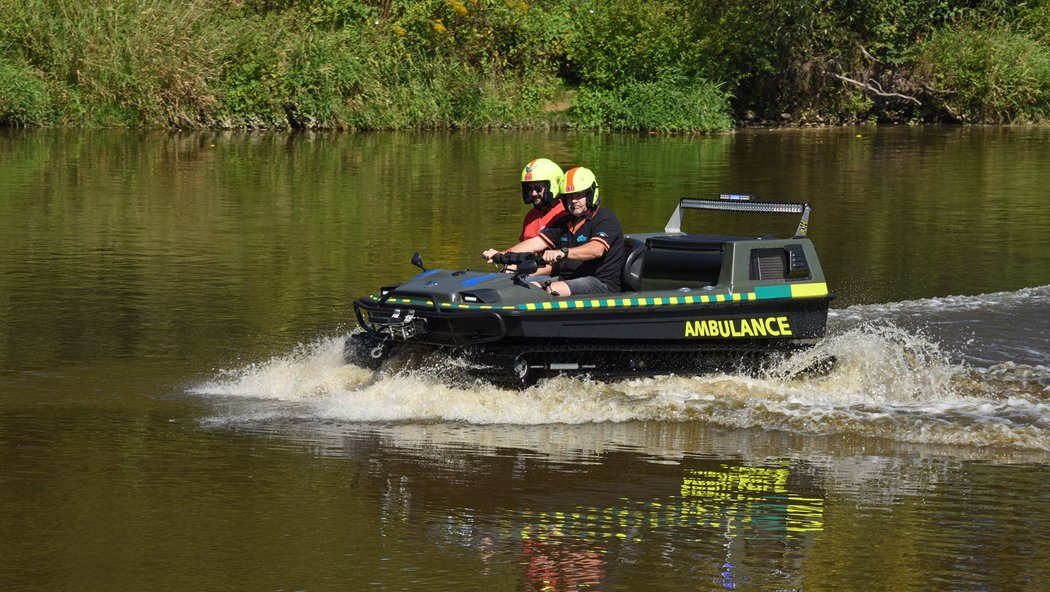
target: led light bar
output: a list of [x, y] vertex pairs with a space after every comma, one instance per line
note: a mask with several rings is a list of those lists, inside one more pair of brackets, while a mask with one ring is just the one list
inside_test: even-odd
[[769, 202], [734, 200], [720, 201], [684, 198], [680, 202], [681, 209], [698, 209], [728, 211], [793, 214], [802, 215], [807, 204], [784, 202]]
[[688, 198], [682, 198], [665, 227], [665, 232], [672, 233], [681, 233], [681, 213], [683, 209], [691, 209], [738, 212], [777, 214], [793, 214], [803, 216], [794, 236], [797, 238], [806, 236], [811, 208], [807, 203], [750, 201], [750, 195], [725, 194], [720, 196], [720, 200], [711, 200]]

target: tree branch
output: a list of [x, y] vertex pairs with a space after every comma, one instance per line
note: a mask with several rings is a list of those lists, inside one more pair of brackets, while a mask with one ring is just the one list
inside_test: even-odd
[[921, 106], [921, 102], [914, 97], [898, 93], [888, 93], [883, 91], [877, 81], [871, 81], [864, 83], [833, 72], [826, 72], [827, 75], [852, 84], [875, 95], [883, 97], [895, 97], [914, 102], [916, 104]]
[[856, 45], [859, 49], [864, 57], [865, 57], [873, 63], [878, 63], [878, 60], [871, 55], [866, 49], [863, 45], [858, 42]]

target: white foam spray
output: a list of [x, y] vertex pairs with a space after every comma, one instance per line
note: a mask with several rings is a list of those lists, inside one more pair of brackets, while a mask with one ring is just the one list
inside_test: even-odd
[[[344, 336], [323, 338], [265, 362], [221, 372], [216, 378], [191, 390], [195, 393], [245, 402], [224, 421], [319, 420], [345, 422], [462, 422], [468, 424], [534, 425], [640, 421], [699, 422], [733, 428], [776, 430], [800, 434], [875, 437], [901, 442], [985, 446], [1050, 451], [1050, 389], [1047, 369], [1028, 365], [977, 370], [960, 363], [920, 331], [902, 329], [889, 322], [856, 319], [811, 349], [782, 361], [759, 375], [664, 376], [603, 382], [579, 378], [557, 377], [520, 391], [499, 388], [478, 379], [448, 383], [449, 374], [463, 375], [455, 360], [391, 361], [378, 373], [343, 361]], [[815, 374], [803, 371], [830, 357], [836, 361], [829, 371]]]

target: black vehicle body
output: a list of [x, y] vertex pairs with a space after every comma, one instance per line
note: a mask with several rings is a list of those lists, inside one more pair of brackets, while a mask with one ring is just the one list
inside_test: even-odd
[[[740, 196], [723, 196], [723, 200], [682, 199], [662, 233], [631, 234], [624, 237], [628, 253], [623, 272], [624, 293], [556, 297], [523, 278], [536, 267], [521, 264], [517, 273], [432, 269], [353, 303], [363, 331], [348, 341], [348, 356], [377, 365], [390, 350], [403, 343], [462, 352], [480, 368], [527, 383], [542, 376], [559, 373], [586, 373], [598, 376], [702, 372], [753, 367], [771, 354], [808, 347], [824, 335], [829, 302], [835, 297], [828, 289], [813, 245], [806, 236], [810, 207], [806, 204], [743, 201]], [[745, 213], [802, 214], [802, 220], [792, 238], [742, 237], [682, 233], [679, 226], [684, 209], [716, 210]]]

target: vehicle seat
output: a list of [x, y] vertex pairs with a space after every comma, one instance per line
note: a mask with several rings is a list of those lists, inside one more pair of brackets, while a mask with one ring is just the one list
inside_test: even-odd
[[624, 245], [626, 256], [623, 271], [621, 286], [624, 291], [640, 291], [641, 287], [641, 278], [642, 268], [644, 264], [644, 258], [647, 248], [643, 242], [636, 239], [629, 238], [625, 238]]
[[654, 237], [646, 240], [645, 247], [646, 255], [642, 264], [639, 285], [642, 291], [659, 290], [670, 290], [682, 288], [698, 288], [717, 284], [721, 271], [725, 243], [718, 237], [681, 235], [672, 237], [668, 236]]

